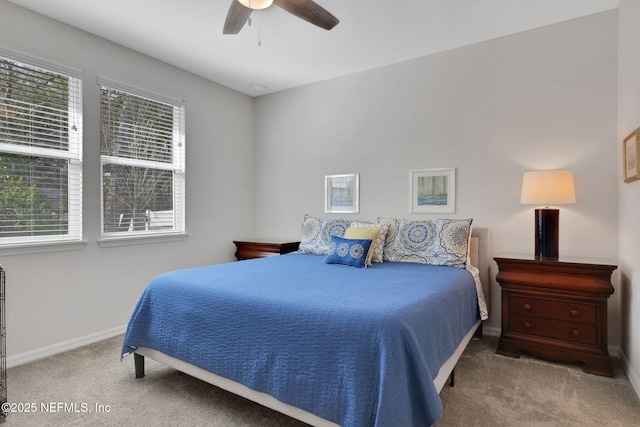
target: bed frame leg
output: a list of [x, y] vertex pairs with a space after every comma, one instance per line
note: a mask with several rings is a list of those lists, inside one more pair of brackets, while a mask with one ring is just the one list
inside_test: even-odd
[[483, 336], [483, 326], [484, 322], [482, 321], [476, 330], [473, 336], [473, 338], [482, 338]]
[[136, 378], [143, 378], [145, 375], [145, 365], [144, 356], [134, 353], [135, 375]]
[[451, 373], [450, 376], [450, 387], [454, 387], [455, 383], [455, 368], [454, 368]]

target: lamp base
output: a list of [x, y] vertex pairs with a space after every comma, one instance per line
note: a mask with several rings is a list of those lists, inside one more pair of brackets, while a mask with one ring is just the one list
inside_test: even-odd
[[552, 258], [558, 258], [559, 226], [559, 209], [554, 209], [545, 208], [543, 209], [535, 209], [535, 257]]

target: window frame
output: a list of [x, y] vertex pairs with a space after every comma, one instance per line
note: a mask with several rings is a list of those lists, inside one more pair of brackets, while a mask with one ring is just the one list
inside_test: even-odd
[[[133, 244], [170, 241], [187, 238], [185, 215], [186, 207], [185, 162], [186, 158], [185, 145], [185, 128], [186, 114], [184, 101], [162, 95], [101, 76], [98, 76], [98, 82], [101, 103], [103, 89], [113, 90], [168, 105], [173, 108], [172, 151], [172, 163], [107, 155], [100, 153], [100, 237], [99, 244], [103, 247], [118, 246], [122, 244]], [[172, 229], [117, 231], [105, 232], [104, 191], [104, 171], [105, 165], [119, 165], [140, 167], [172, 171], [173, 175], [172, 189], [173, 195], [173, 215], [174, 225]], [[100, 110], [100, 126], [104, 126], [101, 105]]]
[[0, 151], [7, 154], [68, 160], [67, 191], [66, 197], [68, 201], [67, 216], [67, 234], [50, 234], [38, 236], [28, 236], [0, 237], [0, 255], [9, 255], [25, 253], [45, 252], [68, 249], [75, 250], [84, 246], [83, 237], [83, 200], [82, 196], [83, 186], [83, 97], [82, 90], [83, 80], [82, 71], [77, 69], [8, 49], [0, 47], [0, 58], [28, 68], [34, 68], [38, 71], [57, 74], [68, 78], [68, 95], [67, 114], [68, 122], [67, 149], [58, 149], [7, 143], [0, 142]]

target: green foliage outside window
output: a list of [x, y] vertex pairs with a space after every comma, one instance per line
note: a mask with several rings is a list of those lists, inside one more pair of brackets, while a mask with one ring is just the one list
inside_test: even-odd
[[[68, 159], [34, 154], [44, 150], [68, 151], [69, 145], [69, 77], [2, 58], [0, 59], [0, 143], [8, 147], [6, 151], [0, 151], [0, 238], [45, 235], [62, 235], [68, 233]], [[12, 147], [24, 147], [35, 155], [11, 153]]]

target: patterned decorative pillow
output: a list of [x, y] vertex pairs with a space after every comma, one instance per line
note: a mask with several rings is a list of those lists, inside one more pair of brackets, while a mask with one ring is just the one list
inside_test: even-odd
[[357, 222], [355, 221], [350, 224], [352, 228], [378, 229], [380, 230], [377, 237], [372, 244], [371, 251], [372, 255], [371, 262], [381, 263], [384, 261], [383, 256], [385, 241], [387, 234], [389, 230], [389, 224], [378, 224], [366, 222]]
[[322, 255], [327, 255], [331, 241], [331, 235], [342, 237], [350, 224], [350, 220], [344, 219], [332, 219], [330, 220], [313, 217], [309, 215], [305, 215], [302, 227], [302, 237], [298, 252], [302, 253]]
[[371, 239], [348, 239], [340, 237], [333, 235], [335, 236], [331, 236], [331, 242], [329, 246], [329, 251], [327, 256], [324, 260], [324, 263], [331, 264], [339, 264], [361, 268], [366, 268], [368, 255], [372, 241]]
[[471, 230], [472, 219], [457, 220], [453, 219], [446, 219], [414, 221], [399, 219], [378, 218], [379, 224], [389, 224], [389, 231], [386, 237], [384, 249], [384, 261], [411, 262], [465, 268], [467, 260], [469, 237]]

